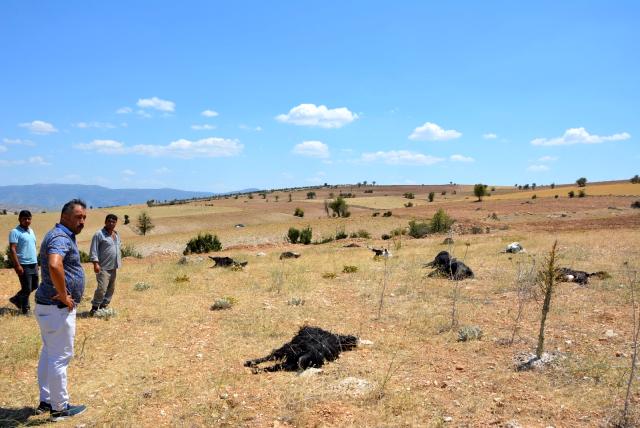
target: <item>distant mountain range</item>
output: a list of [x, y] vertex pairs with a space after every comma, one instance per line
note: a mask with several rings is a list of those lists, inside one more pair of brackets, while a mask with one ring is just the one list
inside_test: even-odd
[[[22, 209], [60, 209], [64, 203], [74, 198], [81, 198], [91, 207], [101, 207], [144, 203], [152, 199], [158, 201], [204, 197], [217, 195], [216, 193], [206, 192], [187, 191], [167, 188], [157, 189], [112, 189], [96, 185], [54, 184], [36, 184], [32, 185], [0, 186], [0, 208], [11, 210]], [[256, 191], [256, 189], [245, 189], [230, 193], [239, 193]]]

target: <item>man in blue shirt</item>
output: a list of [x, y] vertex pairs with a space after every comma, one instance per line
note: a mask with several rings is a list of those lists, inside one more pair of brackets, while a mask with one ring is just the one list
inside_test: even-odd
[[10, 249], [9, 256], [19, 280], [21, 287], [17, 294], [8, 300], [17, 307], [25, 315], [29, 314], [30, 308], [29, 297], [31, 292], [35, 290], [38, 286], [37, 258], [36, 245], [36, 236], [34, 232], [30, 227], [32, 216], [31, 212], [27, 210], [22, 210], [19, 214], [19, 225], [10, 232], [9, 237], [9, 243]]
[[59, 223], [44, 236], [40, 249], [41, 269], [42, 281], [36, 293], [36, 301], [35, 316], [39, 325], [43, 344], [38, 365], [38, 378], [40, 393], [40, 402], [36, 413], [50, 412], [52, 421], [56, 421], [82, 414], [86, 409], [85, 405], [70, 405], [67, 389], [67, 368], [73, 354], [76, 319], [76, 306], [80, 303], [85, 287], [85, 277], [75, 236], [82, 231], [86, 217], [86, 205], [82, 200], [74, 199], [64, 205]]
[[119, 235], [115, 229], [118, 219], [115, 214], [108, 214], [105, 219], [105, 226], [94, 234], [90, 248], [90, 260], [92, 261], [97, 282], [97, 287], [92, 302], [91, 317], [95, 314], [98, 309], [106, 308], [110, 303], [114, 293], [115, 287], [117, 270], [121, 265], [121, 243]]

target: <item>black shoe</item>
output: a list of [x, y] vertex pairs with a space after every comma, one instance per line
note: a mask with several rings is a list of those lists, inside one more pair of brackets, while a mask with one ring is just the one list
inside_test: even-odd
[[109, 304], [108, 303], [106, 304], [101, 304], [99, 307], [99, 309], [105, 309], [107, 308]]
[[14, 297], [9, 298], [9, 301], [19, 309], [22, 310], [22, 307], [17, 296], [12, 296]]
[[85, 405], [73, 405], [67, 404], [65, 409], [59, 411], [51, 410], [51, 418], [50, 416], [51, 421], [55, 422], [79, 415], [85, 412], [87, 408]]
[[42, 414], [46, 412], [51, 412], [52, 409], [51, 404], [41, 401], [35, 411], [36, 414], [38, 415]]
[[89, 316], [93, 317], [94, 316], [96, 312], [99, 308], [98, 306], [92, 306], [91, 310], [89, 312]]

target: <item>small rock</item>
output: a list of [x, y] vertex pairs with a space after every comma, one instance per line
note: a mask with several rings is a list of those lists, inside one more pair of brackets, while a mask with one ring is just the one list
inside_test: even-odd
[[229, 393], [224, 392], [220, 394], [219, 393], [219, 398], [225, 400], [229, 397], [228, 394]]
[[365, 339], [358, 339], [357, 345], [360, 346], [371, 346], [375, 343], [373, 341]]
[[522, 428], [522, 426], [515, 420], [510, 420], [505, 424], [505, 428]]
[[616, 337], [618, 335], [613, 330], [609, 329], [610, 330], [606, 330], [605, 335], [605, 337], [610, 338]]
[[259, 252], [255, 255], [258, 257], [262, 257], [266, 256], [266, 253], [262, 252]]
[[458, 365], [454, 368], [459, 371], [464, 371], [465, 367], [464, 369], [464, 366]]
[[311, 377], [319, 374], [323, 372], [323, 370], [319, 368], [316, 368], [312, 367], [303, 371], [298, 374], [299, 377]]
[[444, 416], [443, 419], [443, 421], [448, 423], [453, 421], [453, 417], [449, 416]]

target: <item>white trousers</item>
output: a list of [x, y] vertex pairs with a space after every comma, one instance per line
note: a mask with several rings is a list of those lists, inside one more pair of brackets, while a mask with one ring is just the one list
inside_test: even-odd
[[67, 368], [74, 352], [74, 340], [76, 325], [76, 309], [70, 312], [67, 308], [59, 308], [55, 305], [46, 305], [36, 304], [35, 315], [40, 328], [43, 345], [41, 351], [38, 367], [38, 378], [40, 394], [40, 401], [50, 403], [54, 410], [63, 410], [69, 402], [69, 396], [67, 390]]

